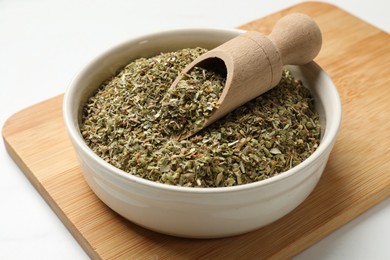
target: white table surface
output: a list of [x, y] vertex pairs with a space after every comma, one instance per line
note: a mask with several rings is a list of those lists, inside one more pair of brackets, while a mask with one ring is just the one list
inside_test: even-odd
[[[130, 37], [149, 32], [185, 27], [223, 27], [232, 28], [295, 4], [302, 1], [263, 0], [235, 1], [192, 0], [140, 1], [121, 0], [106, 1], [66, 0], [60, 1], [38, 0], [0, 0], [0, 125], [2, 126], [8, 117], [24, 108], [63, 93], [72, 78], [90, 59], [110, 46]], [[0, 144], [0, 259], [88, 259], [87, 255], [6, 152], [4, 146]], [[294, 258], [296, 259], [390, 259], [390, 198], [389, 198], [323, 239]], [[385, 0], [357, 1], [333, 1], [326, 1], [333, 3], [366, 21], [388, 32], [390, 31], [390, 1]]]

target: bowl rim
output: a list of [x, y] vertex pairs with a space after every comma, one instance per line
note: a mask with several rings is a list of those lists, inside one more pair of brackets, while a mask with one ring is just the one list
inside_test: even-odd
[[318, 160], [320, 156], [328, 147], [333, 145], [341, 124], [342, 110], [340, 97], [336, 87], [329, 75], [314, 61], [311, 62], [319, 69], [323, 71], [328, 81], [332, 83], [329, 87], [330, 96], [328, 98], [334, 99], [334, 114], [332, 114], [332, 121], [334, 122], [329, 129], [326, 129], [327, 134], [324, 136], [316, 150], [307, 158], [302, 162], [290, 169], [264, 180], [240, 185], [225, 187], [189, 187], [170, 185], [156, 182], [139, 177], [126, 172], [110, 164], [93, 152], [84, 141], [79, 132], [79, 130], [72, 117], [72, 98], [77, 91], [78, 87], [78, 83], [94, 65], [105, 56], [125, 46], [138, 42], [138, 43], [155, 37], [166, 36], [170, 34], [191, 33], [208, 33], [213, 32], [238, 34], [246, 31], [245, 30], [235, 29], [211, 28], [181, 28], [148, 33], [135, 37], [131, 38], [113, 46], [98, 54], [86, 64], [72, 80], [65, 92], [63, 100], [63, 116], [68, 135], [75, 145], [75, 149], [81, 149], [81, 151], [97, 163], [107, 172], [128, 182], [145, 186], [150, 188], [174, 192], [208, 194], [231, 192], [237, 192], [254, 189], [267, 186], [284, 180], [298, 173], [311, 165], [314, 161]]

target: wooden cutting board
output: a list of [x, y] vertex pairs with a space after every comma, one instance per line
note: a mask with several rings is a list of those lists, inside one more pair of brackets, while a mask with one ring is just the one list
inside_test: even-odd
[[61, 109], [62, 96], [58, 96], [28, 108], [12, 116], [4, 125], [3, 136], [8, 152], [48, 203], [90, 256], [97, 259], [138, 258], [142, 259], [203, 258], [289, 258], [303, 250], [390, 195], [390, 35], [331, 5], [310, 2], [301, 4], [239, 27], [243, 29], [256, 30], [268, 34], [277, 19], [291, 12], [301, 12], [312, 16], [319, 24], [323, 33], [323, 48], [316, 61], [328, 72], [335, 82], [340, 93], [343, 107], [343, 121], [340, 132], [323, 176], [315, 190], [304, 203], [288, 215], [276, 222], [259, 230], [244, 235], [221, 239], [205, 240], [183, 239], [156, 233], [137, 226], [119, 216], [102, 203], [91, 191], [84, 180], [73, 150], [64, 128]]

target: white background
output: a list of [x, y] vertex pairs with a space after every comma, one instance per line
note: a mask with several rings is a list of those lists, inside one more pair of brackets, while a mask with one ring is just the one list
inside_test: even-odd
[[[2, 126], [7, 118], [19, 110], [62, 93], [76, 73], [92, 58], [112, 45], [134, 36], [154, 31], [184, 27], [219, 27], [232, 28], [295, 4], [302, 1], [261, 0], [241, 1], [206, 0], [126, 1], [92, 1], [66, 0], [60, 1], [38, 0], [34, 1], [22, 0], [0, 0], [0, 125]], [[87, 255], [8, 155], [1, 143], [0, 151], [0, 259], [88, 259]], [[295, 259], [390, 259], [390, 199], [387, 199], [300, 254]], [[357, 1], [329, 1], [385, 31], [390, 32], [390, 1], [385, 0]]]

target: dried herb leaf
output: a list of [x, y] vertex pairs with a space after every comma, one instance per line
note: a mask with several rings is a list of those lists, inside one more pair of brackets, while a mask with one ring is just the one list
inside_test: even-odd
[[[300, 81], [293, 78], [290, 72], [285, 71], [278, 86], [244, 105], [190, 138], [185, 140], [177, 140], [174, 136], [199, 124], [212, 112], [224, 85], [224, 79], [215, 73], [198, 68], [191, 72], [174, 92], [168, 93], [168, 89], [181, 70], [189, 63], [207, 50], [199, 48], [196, 48], [161, 54], [151, 58], [141, 58], [130, 63], [116, 75], [106, 81], [88, 101], [83, 110], [82, 123], [80, 129], [85, 141], [94, 152], [109, 163], [129, 173], [155, 182], [192, 187], [218, 187], [239, 185], [266, 179], [294, 167], [312, 154], [319, 145], [320, 129], [318, 114], [314, 111], [313, 97]], [[163, 98], [169, 94], [169, 102]]]

